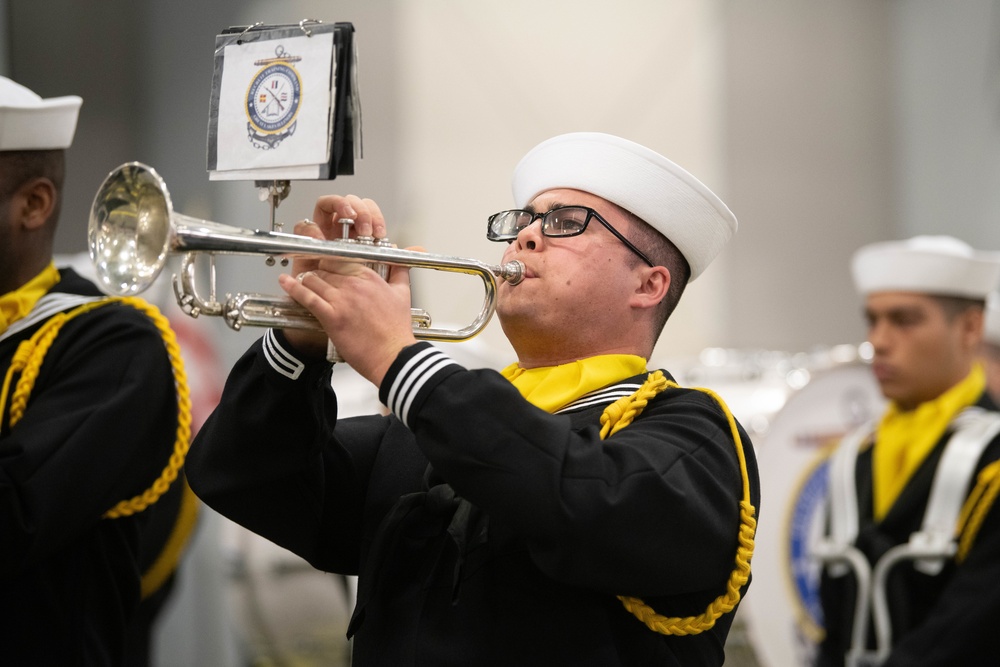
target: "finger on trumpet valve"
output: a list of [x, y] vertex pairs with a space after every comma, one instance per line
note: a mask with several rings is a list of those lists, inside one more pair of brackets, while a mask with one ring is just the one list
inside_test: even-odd
[[[380, 276], [384, 280], [388, 280], [390, 269], [390, 265], [381, 262], [377, 267], [372, 267]], [[395, 244], [391, 243], [388, 237], [384, 237], [379, 239], [374, 239], [373, 244], [378, 247], [395, 248]]]
[[342, 226], [342, 240], [350, 240], [350, 229], [355, 223], [354, 219], [345, 217], [344, 218], [340, 218], [335, 222]]
[[[372, 236], [357, 236], [353, 241], [361, 245], [369, 246], [388, 247], [395, 247], [389, 242], [387, 238], [377, 239]], [[384, 280], [388, 280], [390, 268], [388, 264], [379, 262], [365, 262], [364, 265], [374, 271]]]

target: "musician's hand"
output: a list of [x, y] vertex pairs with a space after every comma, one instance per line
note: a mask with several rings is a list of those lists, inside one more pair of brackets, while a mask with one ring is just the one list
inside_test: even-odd
[[409, 272], [406, 267], [392, 266], [388, 280], [384, 282], [377, 273], [359, 263], [323, 259], [319, 268], [299, 276], [283, 275], [279, 277], [281, 286], [290, 296], [309, 310], [318, 319], [340, 355], [356, 371], [378, 387], [390, 365], [403, 348], [416, 342], [412, 329], [410, 306]]
[[[384, 218], [377, 204], [372, 199], [363, 199], [354, 195], [327, 195], [319, 198], [316, 203], [312, 219], [297, 223], [293, 230], [295, 234], [323, 240], [343, 239], [343, 225], [337, 223], [342, 219], [355, 220], [349, 231], [351, 239], [360, 236], [372, 236], [378, 239], [386, 237], [386, 226]], [[328, 336], [324, 333], [298, 329], [285, 329], [284, 334], [289, 343], [300, 353], [317, 357], [326, 355]], [[291, 266], [292, 276], [300, 276], [320, 268], [320, 257], [294, 257]]]
[[378, 239], [386, 237], [386, 225], [384, 217], [376, 202], [370, 199], [363, 199], [353, 195], [326, 195], [318, 199], [314, 208], [313, 221], [320, 227], [326, 239], [338, 239], [343, 237], [343, 226], [337, 222], [342, 219], [350, 219], [355, 222], [350, 229], [350, 237], [369, 236]]
[[[325, 332], [291, 328], [285, 328], [283, 332], [287, 340], [299, 354], [319, 358], [325, 358], [327, 353], [328, 338]], [[297, 222], [292, 233], [317, 239], [324, 240], [325, 236], [319, 226], [311, 220]], [[319, 258], [295, 257], [292, 261], [292, 267], [293, 275], [301, 275], [319, 267]]]

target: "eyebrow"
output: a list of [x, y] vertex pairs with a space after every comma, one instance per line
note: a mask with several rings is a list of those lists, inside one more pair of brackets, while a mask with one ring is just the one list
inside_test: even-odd
[[880, 317], [895, 319], [903, 317], [924, 316], [926, 312], [921, 307], [912, 305], [894, 306], [884, 310], [864, 309], [863, 314], [866, 319], [874, 319]]
[[[546, 212], [548, 212], [558, 208], [562, 208], [568, 206], [572, 206], [574, 205], [569, 205], [558, 202], [552, 202], [549, 206]], [[537, 208], [532, 204], [528, 204], [522, 209], [534, 214], [538, 212]]]

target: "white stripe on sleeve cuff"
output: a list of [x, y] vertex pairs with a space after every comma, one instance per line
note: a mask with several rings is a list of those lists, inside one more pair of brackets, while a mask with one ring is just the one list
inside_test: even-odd
[[455, 363], [450, 357], [434, 347], [428, 347], [415, 354], [413, 358], [407, 361], [394, 380], [388, 391], [387, 407], [405, 424], [409, 427], [408, 419], [410, 410], [414, 401], [428, 381], [440, 370]]
[[264, 354], [270, 366], [277, 372], [293, 380], [297, 380], [300, 376], [305, 367], [304, 363], [298, 359], [290, 352], [281, 346], [272, 329], [268, 329], [264, 336], [262, 345]]

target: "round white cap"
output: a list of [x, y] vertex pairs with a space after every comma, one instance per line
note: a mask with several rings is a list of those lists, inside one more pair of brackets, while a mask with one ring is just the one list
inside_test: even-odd
[[984, 333], [984, 339], [993, 345], [1000, 346], [1000, 292], [992, 292], [988, 298], [985, 312]]
[[72, 144], [82, 97], [71, 96], [43, 99], [29, 89], [5, 77], [0, 77], [0, 151], [66, 149]]
[[918, 236], [904, 241], [881, 242], [864, 246], [855, 253], [852, 264], [853, 276], [856, 288], [862, 295], [882, 291], [903, 291], [939, 295], [983, 299], [1000, 284], [1000, 253], [978, 251], [959, 239], [948, 236]]
[[576, 189], [598, 196], [627, 210], [655, 228], [675, 245], [689, 263], [692, 281], [703, 272], [737, 230], [737, 218], [718, 197], [695, 177], [665, 157], [637, 143], [603, 133], [582, 132], [561, 135], [542, 142], [525, 155], [514, 170], [512, 185], [515, 206], [523, 208], [542, 192], [562, 188]]

